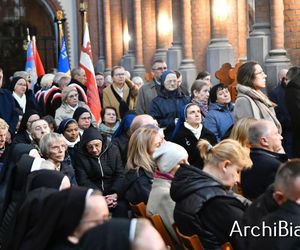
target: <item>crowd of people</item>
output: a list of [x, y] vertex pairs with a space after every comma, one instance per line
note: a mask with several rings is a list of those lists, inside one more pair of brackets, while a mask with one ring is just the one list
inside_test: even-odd
[[96, 73], [98, 92], [102, 107], [101, 120], [98, 124], [89, 107], [85, 71], [80, 68], [73, 69], [70, 76], [59, 72], [55, 74], [44, 74], [33, 87], [29, 73], [22, 71], [15, 72], [8, 82], [3, 82], [4, 69], [0, 69], [0, 249], [113, 249], [158, 250], [167, 248], [162, 238], [147, 219], [135, 218], [130, 208], [132, 204], [145, 203], [148, 216], [159, 214], [178, 250], [181, 244], [174, 228], [174, 224], [183, 235], [197, 235], [205, 249], [220, 249], [223, 244], [229, 242], [234, 249], [276, 249], [296, 249], [300, 244], [299, 238], [291, 236], [287, 238], [270, 236], [243, 234], [243, 228], [252, 227], [261, 228], [264, 222], [270, 228], [280, 220], [297, 225], [300, 209], [300, 162], [297, 158], [300, 154], [299, 117], [300, 67], [280, 70], [278, 86], [268, 94], [265, 90], [267, 77], [259, 63], [250, 61], [241, 65], [237, 73], [237, 100], [232, 99], [227, 85], [220, 83], [212, 86], [209, 73], [205, 71], [199, 73], [189, 90], [182, 82], [182, 74], [178, 71], [169, 69], [163, 59], [152, 62], [152, 80], [144, 83], [142, 77], [133, 77], [121, 66], [114, 66], [109, 79], [102, 72]]

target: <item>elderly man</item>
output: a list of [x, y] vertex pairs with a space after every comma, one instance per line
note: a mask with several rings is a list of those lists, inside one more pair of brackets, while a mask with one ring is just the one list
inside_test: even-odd
[[71, 82], [67, 85], [69, 86], [76, 87], [77, 90], [79, 95], [79, 100], [84, 102], [87, 103], [87, 90], [86, 83], [87, 79], [85, 71], [81, 68], [73, 68], [71, 72]]
[[273, 183], [277, 169], [282, 163], [288, 160], [288, 156], [284, 153], [281, 141], [282, 141], [282, 137], [279, 133], [277, 128], [273, 122], [265, 120], [260, 120], [255, 122], [249, 127], [248, 136], [248, 140], [251, 147], [250, 150], [250, 156], [253, 163], [253, 167], [242, 172], [241, 177], [241, 182], [243, 193], [246, 197], [251, 199], [255, 199], [265, 191], [271, 183]]
[[153, 62], [152, 67], [153, 81], [150, 83], [144, 84], [139, 90], [136, 110], [137, 114], [149, 114], [150, 110], [150, 105], [153, 99], [158, 95], [160, 88], [161, 82], [160, 84], [160, 79], [163, 72], [167, 70], [167, 63], [162, 60], [157, 60]]

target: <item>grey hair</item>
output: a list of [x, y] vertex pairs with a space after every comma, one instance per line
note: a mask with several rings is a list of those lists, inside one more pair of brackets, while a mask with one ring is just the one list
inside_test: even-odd
[[49, 154], [49, 150], [51, 143], [57, 140], [61, 140], [64, 141], [64, 138], [62, 134], [54, 133], [51, 133], [43, 135], [39, 143], [40, 150], [43, 156], [47, 158]]
[[267, 120], [260, 120], [251, 124], [249, 128], [248, 135], [248, 141], [250, 145], [255, 145], [260, 143], [261, 136], [262, 137], [269, 135], [270, 131], [268, 124], [271, 122]]

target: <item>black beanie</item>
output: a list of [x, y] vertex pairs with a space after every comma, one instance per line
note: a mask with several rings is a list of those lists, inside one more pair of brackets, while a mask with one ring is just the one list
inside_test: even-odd
[[90, 111], [83, 107], [78, 107], [75, 111], [72, 118], [76, 120], [78, 123], [79, 118], [83, 113], [87, 112], [91, 114]]

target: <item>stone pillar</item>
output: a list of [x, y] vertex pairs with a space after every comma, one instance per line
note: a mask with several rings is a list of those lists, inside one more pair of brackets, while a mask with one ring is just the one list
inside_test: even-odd
[[168, 30], [168, 29], [172, 22], [172, 4], [171, 0], [158, 0], [156, 1], [157, 9], [157, 21], [156, 25], [157, 29], [157, 48], [154, 56], [154, 60], [158, 59], [162, 59], [167, 62], [167, 50], [170, 46], [171, 44], [172, 30]]
[[192, 29], [191, 8], [191, 0], [183, 0], [181, 1], [182, 5], [182, 9], [183, 17], [182, 15], [183, 31], [183, 59], [181, 62], [180, 68], [179, 69], [183, 76], [183, 83], [186, 84], [187, 89], [189, 90], [197, 75], [197, 71], [194, 62], [192, 54]]
[[257, 61], [264, 68], [264, 63], [270, 49], [271, 44], [270, 35], [271, 33], [269, 19], [269, 10], [264, 9], [269, 6], [269, 0], [255, 0], [255, 6], [253, 6], [255, 14], [255, 22], [253, 26], [253, 30], [250, 34], [249, 38], [247, 40], [247, 59], [253, 61]]
[[[134, 31], [133, 14], [132, 8], [133, 10], [133, 1], [135, 0], [123, 0], [122, 3], [123, 26], [123, 44], [124, 48], [123, 49], [123, 54], [124, 54], [121, 60], [121, 64], [126, 70], [131, 72], [133, 69], [135, 63], [134, 46], [135, 41], [134, 40], [132, 36], [133, 33], [134, 35]], [[124, 39], [124, 35], [125, 37], [127, 31], [128, 39]]]
[[173, 39], [172, 46], [168, 49], [167, 54], [167, 64], [169, 69], [179, 69], [181, 63], [182, 57], [182, 41], [181, 37], [182, 33], [181, 32], [182, 28], [181, 21], [181, 0], [177, 0], [172, 2], [172, 9], [173, 23], [173, 27], [177, 27], [173, 30]]
[[215, 72], [220, 69], [221, 66], [225, 63], [229, 63], [234, 66], [234, 50], [227, 37], [227, 21], [229, 14], [227, 13], [227, 9], [226, 4], [229, 4], [224, 0], [211, 0], [211, 16], [212, 36], [211, 40], [207, 50], [207, 69], [211, 74], [211, 80], [213, 84], [216, 84], [218, 81], [215, 76]]
[[240, 0], [238, 1], [237, 2], [238, 14], [237, 19], [238, 17], [238, 53], [239, 56], [238, 61], [241, 62], [245, 62], [247, 59], [247, 42], [246, 44], [248, 32], [247, 31], [247, 4], [246, 0]]
[[96, 66], [96, 72], [104, 72], [105, 68], [105, 64], [104, 47], [105, 42], [104, 37], [104, 27], [103, 22], [104, 24], [103, 6], [102, 1], [97, 1], [97, 5], [98, 31], [98, 45], [99, 43], [98, 49], [99, 53], [98, 54], [98, 60]]
[[272, 49], [270, 50], [265, 62], [265, 68], [267, 76], [267, 89], [268, 93], [277, 86], [278, 80], [278, 73], [280, 69], [287, 68], [287, 69], [291, 66], [290, 61], [287, 57], [287, 53], [284, 47], [284, 13], [283, 15], [284, 7], [283, 0], [272, 0], [271, 9], [271, 20], [272, 40], [271, 38], [272, 45]]
[[105, 13], [104, 17], [105, 35], [105, 58], [106, 56], [105, 65], [105, 75], [111, 74], [110, 73], [112, 66], [112, 60], [111, 41], [111, 27], [110, 4], [110, 0], [104, 0], [104, 13]]
[[143, 63], [143, 54], [142, 27], [142, 19], [141, 14], [142, 16], [141, 7], [141, 0], [134, 0], [135, 20], [135, 37], [136, 57], [136, 63], [132, 72], [132, 76], [139, 76], [143, 78], [144, 80], [145, 76], [145, 69]]

